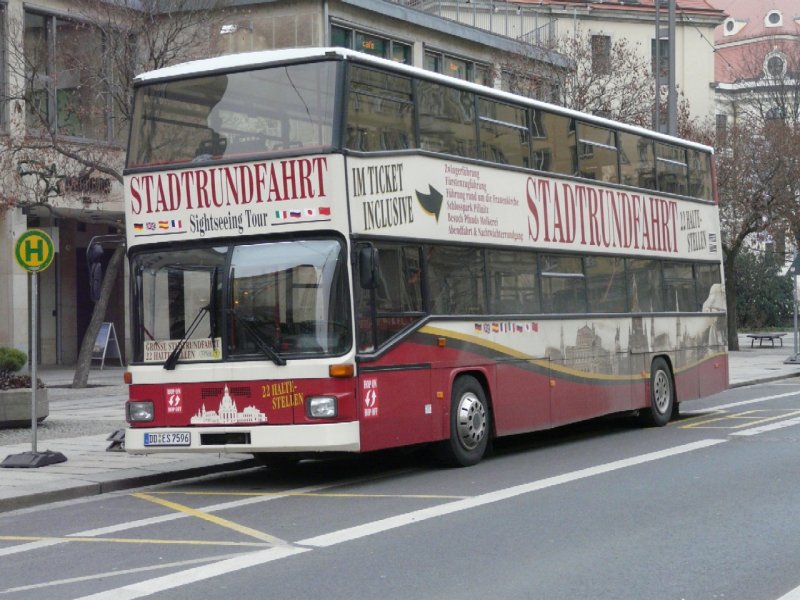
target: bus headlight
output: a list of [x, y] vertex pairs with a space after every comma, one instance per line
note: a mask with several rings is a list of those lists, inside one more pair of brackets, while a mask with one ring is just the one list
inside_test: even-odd
[[148, 422], [154, 420], [154, 405], [152, 401], [129, 401], [126, 405], [126, 420], [131, 423], [136, 422]]
[[335, 397], [327, 396], [314, 396], [307, 398], [306, 404], [307, 416], [311, 418], [332, 418], [336, 417], [338, 413], [337, 406], [337, 400]]

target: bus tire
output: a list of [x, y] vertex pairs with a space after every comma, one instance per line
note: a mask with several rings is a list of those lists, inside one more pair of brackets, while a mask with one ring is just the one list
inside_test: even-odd
[[649, 407], [639, 411], [639, 418], [643, 426], [652, 427], [658, 427], [665, 426], [670, 420], [676, 405], [674, 383], [671, 371], [667, 362], [663, 357], [656, 357], [651, 366], [650, 389], [650, 398]]
[[443, 465], [458, 467], [472, 466], [481, 460], [487, 449], [491, 432], [491, 414], [485, 391], [477, 379], [471, 376], [459, 376], [454, 383], [451, 396], [450, 429], [450, 437], [439, 444], [437, 456]]

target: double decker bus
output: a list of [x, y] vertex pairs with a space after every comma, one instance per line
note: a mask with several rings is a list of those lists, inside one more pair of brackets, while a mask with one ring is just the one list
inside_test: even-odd
[[727, 387], [726, 317], [711, 148], [343, 49], [321, 48], [249, 53], [196, 61], [139, 75], [125, 176], [127, 244], [131, 279], [132, 339], [125, 447], [131, 453], [176, 452], [251, 453], [265, 464], [285, 464], [316, 453], [361, 452], [426, 443], [448, 464], [466, 466], [480, 461], [491, 438], [559, 426], [611, 413], [632, 412], [648, 425], [665, 425], [681, 403]]

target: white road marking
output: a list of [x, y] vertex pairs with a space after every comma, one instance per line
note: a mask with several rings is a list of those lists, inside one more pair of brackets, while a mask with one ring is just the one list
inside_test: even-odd
[[205, 580], [310, 551], [314, 548], [296, 546], [328, 547], [425, 520], [475, 508], [544, 489], [686, 453], [725, 443], [726, 439], [707, 439], [691, 443], [612, 462], [544, 479], [499, 490], [430, 508], [423, 509], [302, 540], [291, 548], [280, 547], [259, 551], [211, 564], [83, 597], [78, 600], [130, 600]]
[[52, 540], [43, 540], [16, 545], [5, 548], [0, 548], [0, 557], [15, 554], [22, 552], [35, 550], [57, 545], [61, 543], [66, 543], [62, 540], [54, 539]]
[[99, 579], [106, 579], [111, 577], [172, 568], [184, 567], [199, 564], [208, 563], [231, 557], [237, 556], [241, 553], [232, 553], [226, 555], [193, 559], [169, 563], [160, 563], [155, 565], [119, 570], [115, 570], [96, 574], [56, 580], [1, 590], [0, 594], [7, 594], [77, 583]]
[[731, 436], [751, 436], [795, 425], [800, 425], [800, 418], [794, 418], [781, 421], [775, 422], [760, 426], [730, 433]]
[[786, 594], [776, 600], [800, 600], [800, 587], [797, 587]]
[[421, 521], [454, 513], [505, 500], [525, 494], [599, 475], [724, 443], [725, 439], [707, 439], [688, 444], [595, 466], [516, 486], [437, 506], [419, 510], [295, 542], [299, 546], [327, 547]]
[[800, 395], [800, 390], [797, 391], [779, 394], [746, 400], [710, 407], [711, 410], [720, 410], [753, 404], [781, 398]]
[[153, 579], [80, 598], [77, 600], [131, 600], [156, 593], [234, 572], [242, 569], [257, 566], [294, 555], [312, 551], [308, 548], [286, 547], [278, 547], [252, 553], [183, 571]]

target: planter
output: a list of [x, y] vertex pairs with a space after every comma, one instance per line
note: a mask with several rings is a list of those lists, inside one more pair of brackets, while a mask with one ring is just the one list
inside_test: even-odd
[[[32, 390], [28, 388], [13, 390], [0, 390], [0, 428], [31, 427], [31, 412]], [[37, 422], [43, 421], [49, 414], [49, 402], [46, 388], [39, 388], [37, 392]]]

